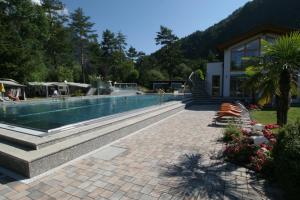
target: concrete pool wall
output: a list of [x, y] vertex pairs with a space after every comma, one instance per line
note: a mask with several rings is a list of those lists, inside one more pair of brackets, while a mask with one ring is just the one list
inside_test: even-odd
[[0, 146], [0, 165], [26, 177], [33, 177], [38, 175], [92, 151], [143, 128], [178, 112], [185, 109], [185, 107], [190, 105], [191, 101], [187, 101], [183, 102], [171, 102], [161, 105], [130, 112], [112, 117], [105, 120], [96, 121], [90, 124], [82, 124], [69, 130], [62, 131], [58, 133], [41, 137], [31, 135], [21, 134], [15, 131], [3, 129], [0, 128], [0, 137], [1, 141]]

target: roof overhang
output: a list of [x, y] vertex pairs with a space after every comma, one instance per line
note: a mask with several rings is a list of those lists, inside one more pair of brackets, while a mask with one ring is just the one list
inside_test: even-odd
[[91, 85], [90, 84], [80, 83], [70, 82], [65, 83], [69, 86], [77, 87], [86, 88], [90, 87]]
[[230, 47], [243, 41], [253, 37], [260, 34], [265, 34], [270, 33], [268, 34], [284, 35], [294, 31], [297, 31], [297, 29], [293, 29], [285, 27], [278, 27], [270, 25], [265, 25], [261, 26], [257, 26], [253, 28], [248, 31], [236, 36], [232, 38], [228, 41], [217, 46], [218, 49], [220, 50], [224, 50]]
[[19, 83], [14, 80], [10, 79], [0, 79], [0, 83], [4, 84], [5, 85], [17, 87], [24, 87], [26, 86]]
[[91, 86], [90, 84], [79, 83], [71, 82], [28, 82], [28, 85], [33, 86], [46, 86], [44, 87], [49, 86], [47, 87], [52, 86], [71, 86], [76, 87], [87, 88]]

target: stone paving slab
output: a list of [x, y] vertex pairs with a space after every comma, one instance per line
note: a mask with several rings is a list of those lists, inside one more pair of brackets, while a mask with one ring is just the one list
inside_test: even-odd
[[98, 159], [106, 160], [106, 161], [110, 160], [126, 151], [128, 149], [122, 148], [121, 148], [113, 146], [109, 146], [105, 148], [96, 153], [94, 153], [93, 157], [97, 158]]
[[50, 174], [41, 177], [27, 184], [15, 180], [3, 174], [0, 175], [0, 199], [81, 199], [124, 200], [129, 199], [144, 200], [211, 199], [282, 199], [280, 191], [267, 182], [254, 176], [249, 170], [224, 162], [220, 156], [223, 146], [219, 139], [222, 135], [222, 129], [212, 126], [212, 119], [215, 113], [214, 107], [204, 106], [194, 106], [143, 130], [138, 133], [122, 139], [116, 143], [91, 155], [71, 163], [60, 169], [56, 170]]

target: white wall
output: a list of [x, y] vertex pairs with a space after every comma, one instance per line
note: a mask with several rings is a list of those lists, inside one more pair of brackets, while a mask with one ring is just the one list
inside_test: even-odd
[[213, 63], [207, 63], [206, 79], [207, 85], [207, 91], [209, 95], [212, 95], [212, 76], [216, 75], [220, 75], [220, 95], [222, 91], [222, 74], [223, 62], [215, 62]]

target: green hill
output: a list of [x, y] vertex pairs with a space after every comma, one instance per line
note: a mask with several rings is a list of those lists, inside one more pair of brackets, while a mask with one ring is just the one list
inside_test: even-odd
[[203, 31], [204, 32], [199, 31], [195, 32], [179, 41], [181, 43], [181, 47], [184, 57], [190, 59], [194, 59], [202, 57], [207, 57], [210, 51], [216, 52], [216, 46], [232, 38], [248, 31], [257, 26], [271, 25], [289, 28], [300, 28], [300, 0], [253, 0], [234, 12], [225, 19]]
[[242, 7], [235, 11], [225, 19], [203, 31], [197, 31], [186, 37], [180, 39], [174, 44], [168, 47], [164, 47], [143, 59], [141, 63], [137, 63], [141, 74], [140, 79], [141, 83], [149, 83], [149, 76], [151, 80], [166, 79], [186, 79], [190, 72], [200, 68], [204, 69], [206, 61], [222, 60], [222, 52], [218, 51], [217, 46], [231, 39], [241, 35], [256, 27], [270, 26], [296, 29], [300, 29], [300, 0], [254, 0], [247, 3]]

